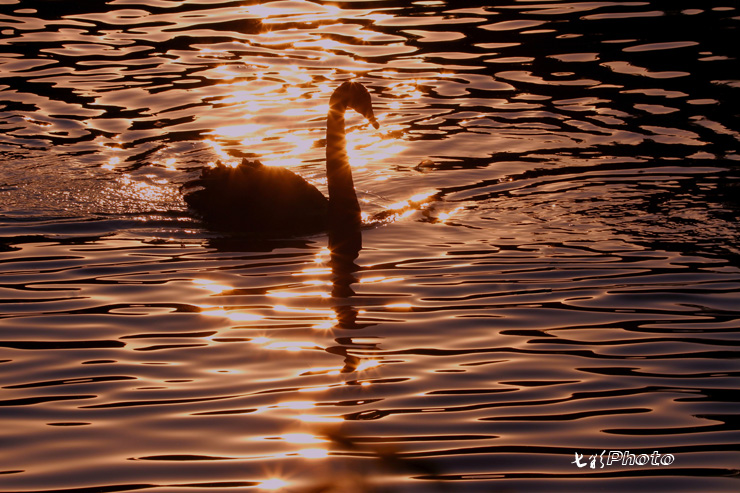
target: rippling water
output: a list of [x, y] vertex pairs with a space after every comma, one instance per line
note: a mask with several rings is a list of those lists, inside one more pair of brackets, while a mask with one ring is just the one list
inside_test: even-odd
[[[0, 492], [220, 491], [738, 491], [738, 397], [740, 312], [738, 59], [739, 4], [731, 1], [542, 2], [121, 0], [82, 2], [0, 0], [0, 458]], [[188, 213], [178, 188], [211, 162], [257, 156], [267, 164], [289, 166], [324, 190], [323, 139], [328, 97], [340, 82], [353, 78], [368, 86], [382, 127], [376, 132], [357, 115], [350, 118], [349, 150], [364, 211], [388, 213], [387, 223], [366, 228], [356, 266], [331, 262], [324, 235], [283, 239], [211, 232]], [[673, 463], [605, 463], [610, 452], [670, 455]]]

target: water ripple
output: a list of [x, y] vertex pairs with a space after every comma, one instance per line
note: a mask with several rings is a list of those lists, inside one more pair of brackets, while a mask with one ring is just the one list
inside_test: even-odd
[[[3, 441], [2, 492], [29, 492], [281, 490], [300, 491], [440, 491], [539, 490], [736, 491], [739, 271], [737, 90], [736, 7], [654, 2], [466, 2], [270, 2], [119, 0], [98, 4], [4, 0], [0, 23], [0, 345]], [[375, 134], [355, 116], [349, 118], [348, 150], [363, 211], [383, 218], [362, 231], [364, 245], [354, 265], [333, 263], [322, 235], [281, 239], [209, 231], [187, 212], [179, 188], [210, 162], [255, 158], [292, 168], [324, 191], [324, 120], [329, 96], [337, 84], [353, 77], [369, 87], [382, 128]], [[672, 454], [672, 464], [598, 464], [601, 453]]]

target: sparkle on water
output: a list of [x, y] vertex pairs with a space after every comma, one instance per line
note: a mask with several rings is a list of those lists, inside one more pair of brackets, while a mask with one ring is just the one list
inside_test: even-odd
[[[462, 491], [737, 491], [738, 462], [736, 431], [740, 313], [738, 59], [736, 2], [544, 2], [121, 0], [82, 2], [0, 0], [0, 428], [0, 489], [5, 492], [165, 491]], [[233, 166], [245, 158], [290, 168], [326, 193], [325, 130], [329, 96], [345, 80], [361, 81], [372, 94], [379, 130], [354, 111], [347, 112], [347, 150], [365, 221], [363, 245], [354, 264], [332, 257], [325, 236], [279, 237], [211, 231], [187, 210], [179, 187], [218, 162]], [[600, 464], [601, 451], [672, 454], [672, 464]]]

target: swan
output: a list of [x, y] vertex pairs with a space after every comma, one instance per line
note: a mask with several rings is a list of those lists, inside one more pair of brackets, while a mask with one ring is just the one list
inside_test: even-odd
[[370, 94], [364, 86], [357, 82], [348, 81], [339, 86], [331, 96], [327, 118], [326, 141], [326, 167], [329, 198], [324, 197], [322, 193], [300, 176], [285, 168], [265, 166], [261, 162], [244, 159], [236, 168], [217, 163], [216, 167], [203, 169], [200, 178], [184, 184], [186, 203], [207, 223], [218, 227], [230, 229], [238, 228], [256, 232], [303, 234], [325, 230], [359, 230], [361, 223], [361, 213], [355, 190], [346, 148], [345, 112], [349, 107], [361, 114], [377, 129], [379, 125], [375, 118]]

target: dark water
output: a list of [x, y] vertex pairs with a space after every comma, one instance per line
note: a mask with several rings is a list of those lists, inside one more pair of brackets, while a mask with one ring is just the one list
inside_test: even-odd
[[[740, 316], [738, 52], [739, 2], [603, 2], [302, 1], [118, 0], [99, 2], [0, 0], [0, 492], [227, 491], [737, 491], [739, 487], [738, 354]], [[352, 77], [368, 86], [382, 127], [376, 132], [355, 115], [348, 120], [355, 181], [366, 213], [388, 212], [388, 223], [366, 228], [356, 267], [330, 263], [325, 236], [269, 239], [210, 231], [188, 214], [178, 188], [209, 162], [252, 156], [296, 170], [324, 191], [323, 136], [328, 97], [339, 83]], [[651, 456], [650, 463], [605, 463], [611, 451]]]

